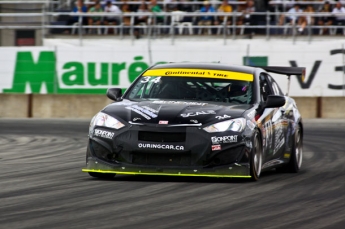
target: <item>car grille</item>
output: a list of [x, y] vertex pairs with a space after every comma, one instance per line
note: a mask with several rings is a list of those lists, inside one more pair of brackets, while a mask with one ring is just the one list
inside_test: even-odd
[[165, 154], [153, 153], [134, 153], [136, 154], [132, 154], [132, 164], [145, 165], [168, 166], [187, 166], [191, 165], [191, 155], [189, 154], [169, 154], [163, 153]]
[[139, 131], [138, 136], [138, 140], [141, 141], [161, 142], [184, 142], [186, 139], [186, 133], [184, 132], [178, 132], [174, 133], [170, 132], [155, 132], [143, 131]]

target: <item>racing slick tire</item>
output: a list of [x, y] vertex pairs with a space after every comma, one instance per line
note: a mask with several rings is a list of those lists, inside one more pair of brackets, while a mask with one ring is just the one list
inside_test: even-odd
[[253, 146], [250, 159], [250, 172], [251, 178], [253, 181], [257, 181], [259, 178], [261, 173], [262, 167], [263, 154], [262, 149], [261, 139], [258, 131], [257, 130], [254, 134], [253, 141]]
[[287, 171], [292, 173], [296, 173], [299, 172], [300, 169], [302, 164], [303, 154], [303, 144], [302, 139], [301, 128], [298, 124], [298, 128], [296, 130], [294, 138], [293, 146], [291, 152], [291, 158], [288, 165], [287, 166]]
[[91, 177], [103, 179], [110, 179], [114, 178], [116, 174], [110, 173], [100, 173], [92, 172], [88, 172]]
[[302, 139], [301, 128], [299, 124], [298, 127], [296, 130], [294, 137], [293, 144], [291, 149], [290, 160], [288, 164], [283, 167], [280, 167], [276, 169], [279, 172], [286, 172], [295, 173], [299, 172], [300, 169], [302, 164], [303, 154], [303, 143]]

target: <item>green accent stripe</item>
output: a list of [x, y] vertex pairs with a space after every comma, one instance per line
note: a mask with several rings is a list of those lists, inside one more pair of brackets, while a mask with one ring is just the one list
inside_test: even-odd
[[215, 175], [203, 174], [185, 174], [181, 173], [177, 174], [171, 173], [152, 173], [134, 172], [116, 171], [101, 170], [83, 169], [82, 170], [83, 172], [87, 172], [106, 173], [111, 173], [127, 175], [154, 175], [173, 176], [189, 176], [208, 177], [219, 177], [238, 178], [251, 178], [251, 176], [239, 175], [223, 175], [219, 174]]

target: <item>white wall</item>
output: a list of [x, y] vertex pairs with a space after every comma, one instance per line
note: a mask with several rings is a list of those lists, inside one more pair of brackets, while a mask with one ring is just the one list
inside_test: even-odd
[[[345, 40], [335, 40], [313, 41], [312, 43], [300, 42], [293, 44], [291, 40], [273, 40], [269, 41], [259, 40], [228, 40], [227, 45], [223, 45], [223, 40], [180, 40], [171, 45], [171, 39], [152, 40], [149, 48], [147, 40], [137, 40], [133, 43], [129, 40], [108, 39], [104, 40], [83, 40], [83, 47], [78, 47], [79, 43], [78, 39], [46, 39], [44, 43], [45, 47], [9, 48], [0, 48], [0, 59], [1, 63], [0, 76], [0, 93], [5, 88], [12, 88], [17, 52], [31, 50], [36, 61], [40, 51], [50, 51], [55, 52], [56, 60], [56, 75], [61, 88], [107, 88], [111, 86], [110, 71], [108, 85], [90, 86], [87, 77], [87, 63], [96, 63], [97, 78], [100, 78], [100, 63], [106, 63], [110, 65], [114, 63], [125, 63], [125, 69], [120, 71], [120, 78], [118, 87], [126, 87], [130, 84], [129, 77], [129, 69], [135, 62], [134, 57], [140, 56], [144, 59], [140, 61], [148, 65], [161, 61], [170, 62], [190, 61], [205, 62], [213, 62], [218, 61], [229, 64], [242, 65], [242, 57], [247, 56], [267, 56], [269, 66], [290, 66], [290, 61], [295, 61], [299, 67], [306, 67], [307, 72], [304, 84], [309, 81], [313, 66], [317, 60], [322, 62], [315, 74], [309, 88], [302, 89], [295, 76], [292, 77], [290, 95], [295, 96], [343, 96], [344, 90], [336, 90], [328, 88], [328, 84], [343, 85], [345, 78], [343, 72], [335, 71], [335, 67], [344, 65], [345, 59], [343, 54], [330, 55], [332, 50], [341, 50]], [[69, 62], [81, 62], [84, 67], [85, 84], [81, 85], [66, 85], [61, 78], [66, 71], [62, 67]], [[287, 86], [286, 76], [273, 75], [285, 92]], [[29, 86], [25, 92], [30, 92]], [[136, 70], [140, 73], [140, 67]], [[43, 88], [41, 92], [47, 92]]]

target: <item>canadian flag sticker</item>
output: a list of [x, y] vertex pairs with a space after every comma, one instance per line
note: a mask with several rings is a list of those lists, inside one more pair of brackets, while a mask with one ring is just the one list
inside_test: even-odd
[[221, 145], [212, 145], [212, 151], [221, 150]]
[[159, 124], [168, 124], [168, 121], [161, 121], [163, 120], [159, 121]]

